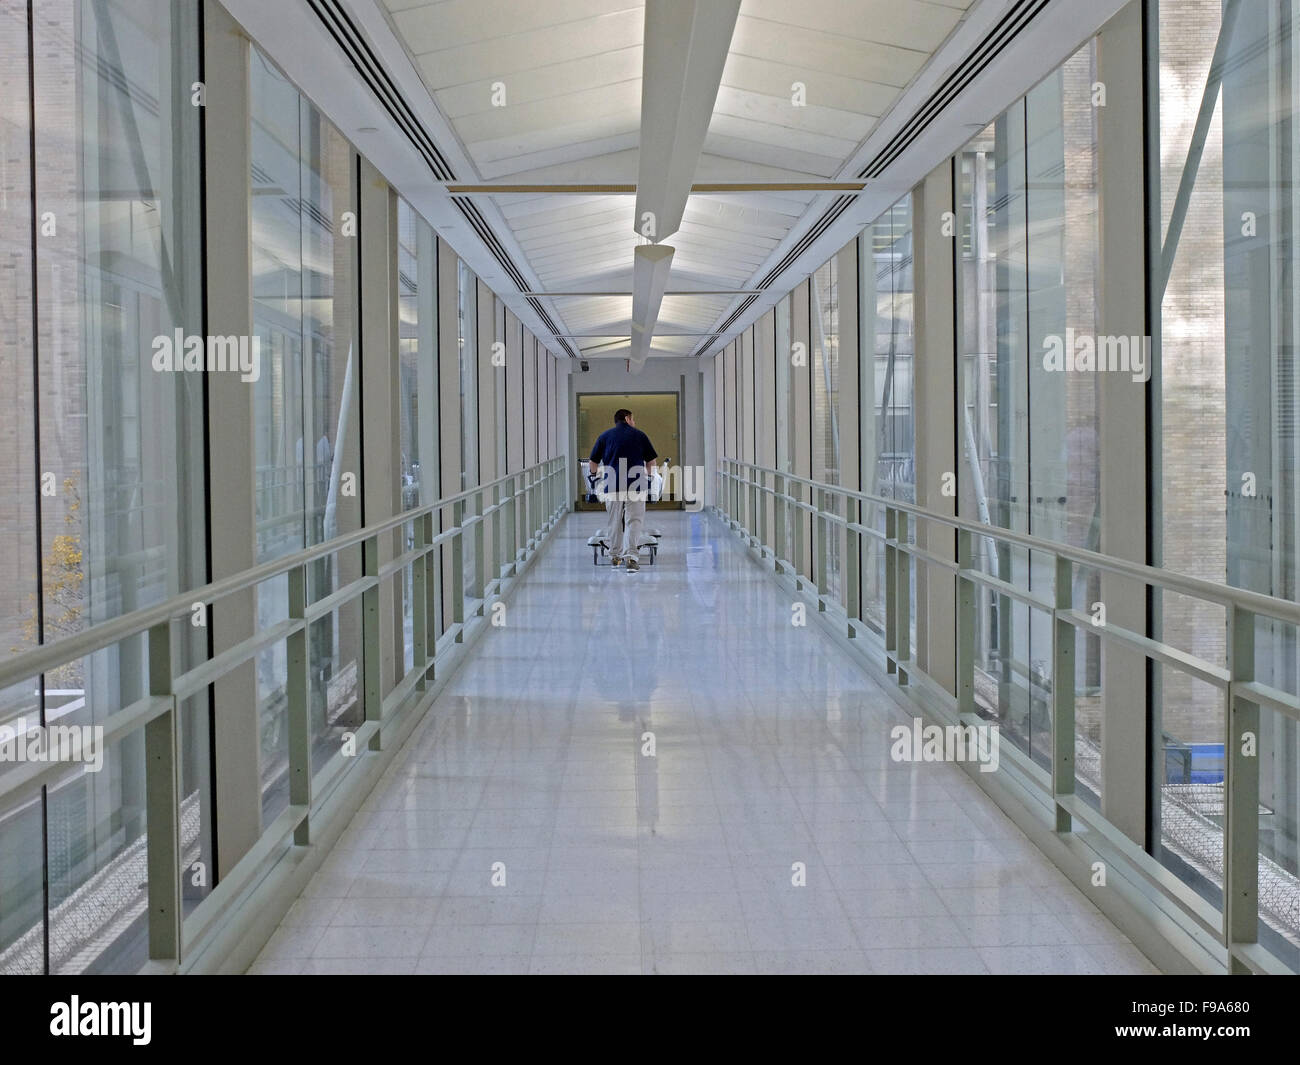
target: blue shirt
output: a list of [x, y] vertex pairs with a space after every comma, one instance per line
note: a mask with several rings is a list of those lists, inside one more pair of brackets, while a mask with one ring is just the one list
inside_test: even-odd
[[619, 475], [619, 483], [615, 484], [611, 478], [607, 486], [611, 490], [626, 490], [629, 486], [629, 482], [645, 475], [636, 475], [631, 472], [639, 468], [644, 469], [648, 462], [658, 457], [647, 435], [643, 432], [623, 422], [605, 431], [597, 439], [589, 456], [590, 460], [612, 469]]

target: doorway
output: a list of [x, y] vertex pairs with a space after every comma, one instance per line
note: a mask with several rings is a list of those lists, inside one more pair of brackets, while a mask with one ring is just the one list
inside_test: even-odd
[[[622, 407], [631, 410], [637, 427], [649, 437], [661, 464], [681, 464], [679, 395], [675, 392], [650, 392], [646, 393], [580, 393], [576, 394], [578, 454], [581, 466], [585, 472], [587, 458], [599, 434], [614, 425], [614, 412]], [[680, 508], [681, 501], [665, 500], [647, 505], [657, 507]], [[601, 505], [584, 503], [585, 495], [579, 494], [578, 506], [583, 509], [601, 509]]]

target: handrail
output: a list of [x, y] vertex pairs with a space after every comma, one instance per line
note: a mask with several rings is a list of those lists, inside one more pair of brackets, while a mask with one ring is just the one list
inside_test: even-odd
[[[9, 657], [0, 669], [1, 689], [140, 634], [147, 634], [147, 694], [97, 721], [104, 743], [143, 732], [145, 763], [148, 958], [175, 968], [203, 945], [234, 901], [253, 888], [266, 865], [281, 847], [308, 845], [318, 832], [312, 821], [358, 759], [340, 750], [320, 769], [313, 768], [309, 631], [315, 617], [359, 600], [363, 622], [357, 653], [365, 682], [357, 690], [365, 721], [351, 731], [358, 751], [377, 746], [390, 728], [401, 724], [418, 698], [428, 691], [447, 656], [459, 656], [468, 635], [483, 630], [465, 616], [471, 608], [476, 618], [508, 589], [508, 582], [542, 545], [568, 506], [564, 457], [555, 457], [105, 622], [68, 637]], [[189, 915], [182, 917], [181, 876], [180, 710], [185, 699], [277, 643], [286, 647], [284, 720], [288, 730], [288, 805]], [[195, 602], [210, 603], [283, 575], [288, 577], [288, 616], [251, 634], [220, 653], [183, 668], [176, 655], [173, 622], [190, 616]], [[381, 586], [411, 570], [412, 665], [385, 691], [382, 663], [404, 649], [405, 631], [379, 624]], [[308, 598], [309, 564], [355, 546], [362, 546], [361, 575], [312, 603]], [[70, 767], [51, 761], [26, 765], [0, 776], [0, 814], [23, 803]], [[410, 524], [414, 546], [380, 563], [382, 538]], [[444, 544], [452, 549], [451, 571], [442, 592], [452, 619], [440, 636], [439, 567]], [[466, 535], [475, 540], [472, 600], [464, 569]], [[434, 534], [436, 514], [452, 506], [451, 526]], [[466, 516], [463, 504], [474, 496], [476, 514]]]
[[0, 664], [0, 691], [148, 630], [155, 625], [190, 615], [196, 602], [213, 603], [307, 564], [364, 542], [483, 492], [492, 490], [503, 483], [561, 460], [549, 459], [485, 483], [323, 542], [266, 562], [112, 619], [97, 623], [82, 631], [7, 657]]
[[[950, 690], [943, 686], [956, 709], [939, 711], [962, 725], [978, 719], [975, 690], [977, 587], [1024, 602], [1049, 617], [1051, 636], [1051, 733], [1050, 774], [1012, 748], [1004, 756], [1029, 789], [1041, 792], [1055, 812], [1055, 831], [1073, 834], [1076, 820], [1090, 827], [1109, 850], [1129, 863], [1168, 917], [1171, 909], [1185, 918], [1184, 930], [1207, 929], [1219, 939], [1231, 972], [1280, 972], [1287, 967], [1258, 943], [1260, 921], [1260, 772], [1253, 745], [1242, 738], [1259, 735], [1262, 708], [1300, 722], [1300, 696], [1257, 681], [1255, 674], [1256, 617], [1300, 624], [1300, 603], [1115, 558], [1092, 551], [724, 456], [719, 460], [718, 477], [732, 486], [719, 493], [718, 512], [766, 559], [770, 553], [777, 571], [792, 574], [797, 591], [807, 583], [814, 589], [820, 614], [834, 601], [850, 638], [858, 636], [866, 616], [857, 585], [861, 543], [866, 534], [884, 541], [883, 638], [886, 669], [905, 687], [913, 676], [930, 680], [911, 654], [912, 567], [934, 566], [954, 576], [955, 672]], [[1222, 849], [1222, 905], [1216, 910], [1102, 815], [1076, 797], [1075, 650], [1078, 632], [1090, 633], [1214, 686], [1224, 696], [1224, 818]], [[1124, 626], [1099, 621], [1073, 606], [1075, 566], [1098, 570], [1222, 606], [1226, 612], [1227, 668]], [[976, 538], [1005, 542], [1041, 554], [1049, 564], [1043, 588], [1036, 594], [975, 567]], [[923, 520], [951, 528], [956, 534], [954, 561], [914, 544], [910, 533]], [[830, 528], [847, 537], [845, 603], [841, 609], [829, 581]], [[884, 533], [853, 519], [853, 502], [883, 507]], [[808, 528], [802, 517], [787, 528], [780, 511], [789, 516], [809, 512], [814, 539], [805, 544]], [[845, 499], [843, 516], [834, 511], [836, 497]], [[776, 506], [776, 522], [759, 500]]]
[[911, 515], [981, 536], [991, 536], [1019, 547], [1055, 555], [1077, 564], [1129, 577], [1173, 591], [1205, 599], [1226, 607], [1238, 607], [1300, 625], [1300, 603], [1222, 584], [1212, 581], [1117, 558], [1059, 542], [931, 510], [921, 506], [882, 496], [817, 481], [784, 471], [724, 457], [719, 462], [729, 463], [867, 503], [880, 504]]

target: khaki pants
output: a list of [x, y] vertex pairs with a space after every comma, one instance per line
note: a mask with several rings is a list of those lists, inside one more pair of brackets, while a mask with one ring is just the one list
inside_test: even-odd
[[[637, 545], [640, 538], [645, 516], [646, 504], [643, 498], [639, 500], [612, 499], [607, 505], [609, 509], [609, 523], [606, 530], [606, 538], [612, 559], [629, 558], [636, 558], [638, 554]], [[622, 528], [626, 520], [626, 529]]]

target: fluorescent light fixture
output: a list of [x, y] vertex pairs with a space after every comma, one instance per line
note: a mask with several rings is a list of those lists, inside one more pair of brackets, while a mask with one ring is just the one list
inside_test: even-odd
[[[715, 104], [741, 0], [646, 0], [645, 9], [639, 164], [634, 230], [656, 242], [667, 238], [679, 229]], [[652, 222], [647, 232], [647, 214]]]
[[639, 246], [634, 249], [633, 287], [633, 310], [631, 328], [631, 350], [630, 361], [633, 372], [638, 372], [647, 358], [668, 280], [675, 249], [669, 245], [652, 244]]

